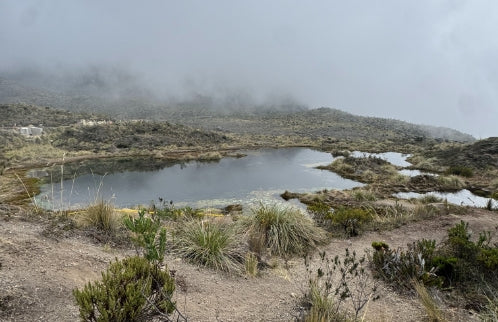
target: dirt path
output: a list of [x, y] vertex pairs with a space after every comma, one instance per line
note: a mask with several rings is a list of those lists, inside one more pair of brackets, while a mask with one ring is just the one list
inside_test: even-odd
[[[132, 251], [112, 250], [107, 247], [95, 244], [85, 237], [73, 236], [58, 239], [50, 237], [50, 232], [46, 232], [47, 223], [43, 221], [24, 221], [23, 215], [7, 217], [5, 213], [0, 216], [0, 321], [73, 321], [78, 319], [78, 311], [73, 301], [71, 290], [99, 277], [101, 272], [116, 257], [131, 255]], [[265, 270], [260, 278], [229, 276], [193, 266], [174, 258], [167, 258], [168, 268], [176, 271], [178, 285], [176, 295], [179, 309], [192, 321], [292, 321], [298, 314], [299, 299], [305, 289], [306, 279], [305, 268], [301, 258], [290, 261], [287, 269], [282, 261], [276, 268]], [[392, 247], [403, 246], [418, 239], [425, 238], [440, 240], [444, 237], [448, 228], [462, 219], [468, 221], [472, 231], [493, 230], [498, 224], [498, 213], [477, 209], [469, 209], [466, 215], [447, 215], [428, 221], [420, 221], [387, 232], [372, 232], [351, 240], [335, 239], [323, 248], [329, 255], [342, 254], [346, 246], [360, 253], [369, 248], [372, 241], [384, 240]], [[423, 309], [414, 297], [397, 295], [386, 288], [381, 288], [381, 298], [368, 304], [366, 320], [375, 321], [420, 321], [423, 317]], [[455, 321], [469, 321], [477, 318], [466, 312], [448, 308], [447, 314]]]

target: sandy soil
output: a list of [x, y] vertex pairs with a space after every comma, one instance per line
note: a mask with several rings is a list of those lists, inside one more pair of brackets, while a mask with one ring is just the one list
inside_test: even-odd
[[[78, 321], [78, 310], [73, 300], [71, 290], [97, 278], [111, 260], [133, 254], [132, 250], [117, 250], [101, 244], [94, 243], [90, 238], [75, 234], [64, 236], [51, 234], [48, 220], [33, 218], [19, 209], [0, 212], [0, 321]], [[263, 271], [262, 276], [254, 278], [237, 276], [230, 276], [194, 266], [175, 258], [167, 258], [168, 268], [176, 271], [177, 283], [176, 299], [179, 309], [191, 321], [293, 321], [299, 314], [300, 298], [305, 289], [306, 281], [305, 267], [302, 259], [293, 259], [286, 265], [282, 262], [274, 268]], [[428, 221], [418, 221], [391, 231], [367, 233], [360, 237], [348, 240], [334, 239], [323, 248], [329, 255], [342, 254], [346, 246], [360, 253], [369, 248], [372, 241], [383, 240], [393, 247], [403, 246], [420, 238], [442, 239], [449, 227], [463, 219], [468, 221], [472, 231], [494, 230], [498, 223], [497, 212], [469, 208], [465, 215], [452, 214]], [[369, 303], [365, 315], [367, 321], [419, 321], [424, 319], [424, 311], [415, 296], [399, 295], [380, 285], [380, 299]], [[444, 307], [451, 321], [463, 321], [478, 320], [476, 314], [450, 307]]]

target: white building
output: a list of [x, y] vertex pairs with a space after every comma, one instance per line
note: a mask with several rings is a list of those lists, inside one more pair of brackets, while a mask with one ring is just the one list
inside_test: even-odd
[[19, 130], [21, 135], [28, 136], [41, 136], [43, 129], [39, 127], [30, 126], [28, 127], [21, 127]]

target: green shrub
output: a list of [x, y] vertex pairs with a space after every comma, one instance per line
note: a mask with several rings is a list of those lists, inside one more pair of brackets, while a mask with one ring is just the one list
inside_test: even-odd
[[348, 237], [356, 236], [360, 234], [363, 227], [368, 222], [372, 221], [373, 217], [370, 211], [360, 208], [339, 208], [332, 213], [331, 218], [333, 224], [341, 226]]
[[377, 251], [387, 250], [389, 249], [389, 245], [386, 243], [381, 241], [379, 242], [372, 242], [372, 246], [376, 252]]
[[453, 175], [455, 175], [467, 177], [472, 177], [473, 175], [473, 170], [470, 168], [463, 166], [452, 166], [447, 169], [446, 174]]
[[139, 248], [142, 248], [143, 256], [150, 261], [163, 262], [166, 245], [166, 232], [164, 228], [162, 228], [159, 220], [156, 216], [146, 217], [144, 209], [138, 211], [138, 217], [134, 217], [130, 216], [124, 219], [124, 224], [133, 234], [132, 239], [137, 247], [137, 251], [139, 254]]
[[261, 254], [264, 250], [268, 250], [271, 255], [287, 256], [290, 255], [301, 255], [306, 253], [324, 241], [326, 236], [324, 231], [315, 225], [311, 219], [305, 215], [299, 210], [291, 208], [285, 208], [276, 205], [270, 206], [262, 204], [253, 210], [253, 214], [246, 219], [244, 223], [247, 229], [252, 250]]
[[494, 296], [492, 290], [498, 288], [498, 244], [491, 244], [491, 232], [480, 233], [477, 241], [473, 239], [467, 223], [462, 221], [449, 229], [447, 239], [437, 247], [434, 240], [421, 240], [408, 246], [406, 252], [400, 249], [392, 250], [382, 243], [373, 243], [374, 252], [370, 259], [374, 275], [383, 279], [394, 286], [400, 286], [404, 289], [412, 287], [408, 281], [412, 279], [417, 280], [427, 285], [455, 288], [465, 297], [467, 304], [477, 308], [484, 306], [484, 298]]
[[82, 290], [74, 289], [73, 294], [80, 310], [80, 317], [82, 321], [143, 321], [150, 320], [154, 317], [170, 314], [175, 310], [175, 303], [170, 299], [175, 289], [174, 280], [166, 269], [161, 269], [144, 258], [140, 257], [131, 257], [116, 261], [102, 274], [102, 280], [87, 284]]
[[323, 202], [318, 200], [307, 206], [307, 210], [311, 215], [315, 222], [320, 226], [329, 226], [331, 221], [332, 213], [333, 213], [332, 208]]
[[178, 227], [175, 232], [173, 244], [173, 251], [183, 258], [195, 264], [211, 268], [228, 272], [240, 272], [245, 255], [244, 247], [242, 239], [237, 233], [234, 226], [217, 220], [205, 220], [203, 221], [191, 220]]
[[408, 245], [408, 250], [404, 251], [399, 248], [394, 250], [390, 249], [388, 245], [382, 242], [371, 243], [375, 251], [370, 259], [371, 265], [375, 276], [384, 280], [393, 286], [397, 286], [400, 290], [407, 289], [411, 289], [413, 286], [412, 280], [419, 280], [431, 285], [437, 285], [441, 282], [435, 274], [433, 269], [426, 264], [426, 260], [423, 256], [424, 253], [428, 257], [432, 256], [435, 245], [435, 241], [424, 241], [413, 243]]

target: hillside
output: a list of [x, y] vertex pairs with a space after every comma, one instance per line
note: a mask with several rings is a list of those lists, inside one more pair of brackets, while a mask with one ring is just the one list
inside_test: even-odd
[[444, 166], [462, 166], [481, 169], [492, 168], [498, 168], [498, 137], [491, 137], [491, 138], [480, 140], [472, 144], [452, 146], [442, 150], [428, 151], [427, 154], [430, 157], [436, 157]]
[[306, 136], [315, 139], [326, 139], [331, 138], [335, 139], [393, 141], [399, 142], [422, 141], [426, 138], [463, 142], [471, 142], [476, 141], [472, 136], [452, 129], [417, 125], [397, 120], [358, 116], [337, 109], [325, 108], [290, 112], [284, 111], [232, 113], [225, 115], [216, 114], [212, 115], [180, 115], [173, 113], [169, 115], [172, 120], [193, 126], [202, 126], [209, 129], [221, 129], [236, 133], [251, 134], [264, 133], [270, 135], [291, 135]]
[[328, 108], [308, 109], [288, 99], [264, 105], [252, 104], [250, 99], [244, 99], [243, 95], [230, 97], [220, 100], [210, 97], [199, 95], [187, 100], [179, 101], [161, 101], [140, 91], [132, 91], [113, 96], [104, 97], [102, 91], [95, 92], [87, 89], [86, 84], [80, 92], [67, 92], [32, 87], [9, 80], [0, 78], [0, 103], [21, 103], [48, 106], [70, 111], [98, 113], [108, 114], [116, 119], [143, 119], [164, 120], [210, 130], [223, 130], [240, 134], [291, 135], [308, 137], [313, 139], [322, 138], [353, 139], [351, 140], [365, 139], [387, 141], [422, 140], [426, 138], [464, 142], [476, 141], [472, 136], [452, 129], [423, 125], [417, 125], [397, 120], [358, 116], [340, 110]]

